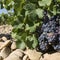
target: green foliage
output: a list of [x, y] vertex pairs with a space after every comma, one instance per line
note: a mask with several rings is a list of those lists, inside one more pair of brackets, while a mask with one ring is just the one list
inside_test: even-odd
[[52, 2], [52, 0], [41, 0], [43, 1], [38, 1], [40, 7], [41, 6], [46, 7], [46, 6], [50, 6]]
[[32, 48], [36, 48], [37, 44], [38, 46], [38, 41], [37, 40], [35, 30], [36, 32], [36, 27], [40, 25], [41, 25], [42, 20], [43, 16], [43, 12], [45, 8], [48, 12], [48, 16], [50, 17], [57, 14], [58, 13], [60, 13], [60, 7], [59, 9], [60, 5], [60, 0], [3, 0], [1, 1], [0, 2], [0, 8], [6, 8], [8, 11], [12, 9], [14, 10], [14, 13], [9, 12], [8, 14], [4, 14], [0, 15], [0, 21], [1, 23], [0, 24], [11, 24], [14, 28], [11, 34], [13, 38], [17, 40], [17, 44], [18, 48], [19, 48], [23, 49], [27, 46], [32, 49]]

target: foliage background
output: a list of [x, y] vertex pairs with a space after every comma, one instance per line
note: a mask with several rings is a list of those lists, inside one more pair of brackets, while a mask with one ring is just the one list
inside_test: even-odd
[[[36, 48], [38, 44], [38, 38], [36, 36], [36, 28], [42, 24], [43, 17], [44, 15], [43, 16], [43, 11], [46, 10], [48, 11], [48, 14], [49, 18], [54, 15], [59, 14], [60, 14], [60, 0], [0, 0], [0, 9], [4, 9], [3, 8], [7, 9], [8, 13], [9, 14], [4, 14], [4, 13], [0, 15], [0, 25], [5, 24], [10, 24], [14, 27], [12, 33], [11, 34], [13, 38], [17, 40], [17, 47], [23, 49], [27, 46], [32, 49]], [[14, 12], [13, 13], [8, 11], [13, 10]]]

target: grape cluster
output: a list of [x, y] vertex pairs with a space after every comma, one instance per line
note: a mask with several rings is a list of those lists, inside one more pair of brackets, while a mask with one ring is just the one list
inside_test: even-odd
[[54, 16], [53, 16], [49, 19], [46, 12], [45, 11], [43, 19], [43, 23], [40, 31], [41, 33], [38, 39], [39, 43], [39, 46], [42, 51], [47, 51], [48, 49], [52, 49], [48, 47], [50, 46], [55, 50], [57, 51], [60, 50], [60, 15], [58, 14]]

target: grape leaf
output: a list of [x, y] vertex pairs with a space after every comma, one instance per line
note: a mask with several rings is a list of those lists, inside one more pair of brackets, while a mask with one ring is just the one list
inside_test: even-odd
[[38, 1], [39, 6], [45, 6], [43, 7], [47, 6], [51, 6], [50, 5], [52, 1], [53, 0], [41, 0], [43, 1]]
[[43, 17], [43, 9], [38, 8], [37, 10], [36, 8], [36, 13], [40, 19], [41, 18]]

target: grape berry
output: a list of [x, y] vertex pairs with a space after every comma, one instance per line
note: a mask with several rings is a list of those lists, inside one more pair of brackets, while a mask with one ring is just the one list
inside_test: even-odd
[[42, 51], [47, 51], [49, 48], [50, 50], [49, 46], [53, 47], [53, 49], [57, 51], [60, 50], [60, 15], [58, 14], [54, 16], [53, 16], [49, 19], [47, 15], [47, 14], [44, 13], [43, 22], [42, 26], [40, 30], [41, 33], [38, 39], [39, 43], [39, 46]]

